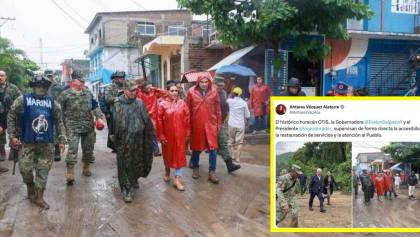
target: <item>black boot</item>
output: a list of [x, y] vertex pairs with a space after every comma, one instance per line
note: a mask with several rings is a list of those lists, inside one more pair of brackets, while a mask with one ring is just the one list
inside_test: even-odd
[[58, 144], [56, 144], [55, 147], [54, 157], [54, 161], [59, 162], [57, 161], [61, 161], [61, 156], [60, 149]]
[[225, 160], [226, 165], [228, 172], [229, 173], [233, 172], [241, 168], [242, 167], [238, 164], [234, 164], [232, 161], [232, 159], [227, 159], [229, 160]]

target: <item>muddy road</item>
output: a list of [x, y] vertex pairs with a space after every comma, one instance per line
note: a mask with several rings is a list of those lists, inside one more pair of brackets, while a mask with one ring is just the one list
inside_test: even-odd
[[[215, 236], [269, 236], [269, 145], [247, 145], [243, 155], [242, 168], [234, 174], [228, 174], [223, 161], [218, 158], [217, 173], [221, 181], [218, 186], [207, 182], [208, 158], [203, 153], [201, 157], [200, 169], [202, 177], [198, 180], [191, 179], [192, 170], [184, 169], [185, 192], [180, 192], [174, 189], [171, 183], [167, 184], [163, 180], [164, 169], [161, 157], [155, 157], [151, 173], [148, 178], [139, 180], [140, 188], [135, 194], [134, 203], [124, 204], [118, 187], [115, 155], [106, 148], [106, 131], [98, 133], [95, 151], [96, 162], [93, 166], [93, 176], [88, 178], [81, 175], [81, 160], [77, 165], [75, 186], [66, 186], [64, 161], [54, 163], [50, 172], [46, 194], [46, 200], [52, 208], [47, 211], [42, 211], [26, 199], [26, 189], [19, 174], [12, 176], [11, 171], [0, 176], [0, 236], [34, 237], [65, 236]], [[12, 168], [12, 162], [5, 161], [0, 164]]]
[[363, 193], [360, 189], [357, 199], [353, 199], [353, 209], [354, 227], [397, 227], [402, 228], [415, 227], [420, 228], [420, 200], [419, 187], [416, 188], [417, 194], [417, 200], [409, 200], [407, 194], [407, 188], [400, 189], [399, 196], [390, 200], [385, 200], [382, 196], [382, 201], [378, 201], [376, 194], [369, 204], [365, 205], [363, 198]]

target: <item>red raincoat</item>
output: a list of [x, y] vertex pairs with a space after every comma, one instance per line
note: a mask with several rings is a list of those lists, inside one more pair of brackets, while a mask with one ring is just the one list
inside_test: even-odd
[[221, 117], [220, 98], [216, 88], [213, 87], [210, 79], [209, 82], [209, 87], [206, 96], [203, 96], [198, 84], [204, 77], [199, 77], [196, 85], [190, 88], [187, 94], [186, 102], [189, 108], [191, 116], [191, 131], [190, 148], [194, 151], [202, 151], [207, 149], [214, 150], [218, 148], [218, 143], [217, 136], [218, 132], [221, 127]]
[[388, 175], [388, 174], [384, 176], [385, 182], [385, 191], [390, 191], [388, 192], [392, 191], [393, 181], [393, 179], [392, 175]]
[[256, 85], [252, 88], [249, 101], [253, 110], [254, 116], [262, 116], [266, 114], [266, 112], [263, 108], [263, 104], [268, 106], [270, 98], [272, 94], [271, 89], [266, 85], [264, 84], [260, 86]]
[[153, 124], [155, 129], [157, 128], [157, 121], [158, 99], [167, 95], [167, 91], [156, 88], [152, 88], [150, 92], [146, 93], [146, 92], [140, 89], [137, 90], [137, 98], [138, 98], [143, 101], [144, 104], [148, 112]]
[[165, 99], [160, 102], [158, 106], [157, 119], [157, 134], [160, 141], [167, 141], [166, 145], [162, 145], [162, 150], [165, 167], [172, 168], [181, 168], [186, 166], [186, 139], [190, 134], [190, 115], [188, 107], [184, 101], [180, 99], [173, 100], [171, 99]]
[[381, 176], [377, 176], [374, 180], [374, 184], [376, 191], [376, 192], [378, 196], [384, 196], [385, 188], [385, 179]]

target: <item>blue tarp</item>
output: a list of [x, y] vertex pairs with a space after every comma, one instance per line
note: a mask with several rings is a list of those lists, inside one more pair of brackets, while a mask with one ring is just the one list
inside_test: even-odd
[[218, 69], [216, 70], [216, 74], [233, 74], [243, 76], [245, 77], [250, 76], [256, 76], [255, 72], [251, 69], [247, 67], [240, 65], [232, 64], [234, 65], [228, 65], [222, 66]]
[[101, 70], [102, 84], [108, 84], [112, 83], [111, 76], [113, 72], [113, 71], [109, 69], [104, 68]]

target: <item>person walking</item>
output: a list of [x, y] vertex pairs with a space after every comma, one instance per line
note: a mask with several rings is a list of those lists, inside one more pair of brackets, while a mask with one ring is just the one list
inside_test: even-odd
[[331, 170], [330, 169], [327, 173], [327, 177], [326, 175], [324, 179], [324, 184], [325, 192], [327, 199], [327, 205], [330, 205], [330, 199], [332, 195], [334, 190], [334, 186], [337, 186], [337, 183], [336, 183], [333, 175]]
[[154, 127], [145, 106], [142, 101], [138, 100], [136, 97], [137, 86], [135, 81], [125, 81], [123, 87], [123, 94], [116, 99], [112, 107], [112, 115], [113, 130], [110, 138], [116, 149], [117, 155], [118, 179], [119, 185], [125, 202], [129, 203], [133, 201], [134, 189], [138, 188], [138, 179], [142, 177], [146, 178], [149, 174], [151, 170], [153, 161], [153, 149], [152, 138], [154, 134]]
[[264, 85], [264, 81], [262, 77], [257, 77], [256, 81], [256, 85], [252, 88], [249, 101], [250, 103], [251, 108], [252, 108], [255, 121], [254, 128], [254, 132], [252, 133], [256, 133], [257, 131], [261, 131], [266, 129], [266, 108], [269, 103], [270, 97], [272, 94], [271, 90], [265, 83]]
[[399, 195], [399, 191], [401, 180], [401, 179], [398, 173], [394, 176], [394, 186], [396, 194]]
[[306, 95], [302, 90], [300, 80], [297, 78], [292, 77], [292, 78], [289, 79], [286, 90], [281, 92], [280, 95], [283, 96], [306, 96]]
[[7, 129], [9, 136], [11, 147], [15, 150], [21, 150], [21, 155], [18, 162], [20, 172], [27, 189], [28, 199], [36, 205], [44, 209], [49, 209], [49, 205], [44, 199], [44, 193], [47, 186], [48, 175], [54, 159], [54, 153], [53, 153], [55, 141], [54, 132], [55, 126], [57, 134], [56, 138], [59, 139], [59, 146], [61, 153], [64, 152], [66, 139], [62, 116], [61, 106], [49, 96], [46, 94], [51, 83], [48, 79], [42, 76], [35, 76], [30, 84], [33, 91], [17, 98], [12, 105], [7, 118]]
[[418, 180], [416, 175], [414, 171], [412, 171], [408, 178], [407, 182], [408, 184], [408, 193], [409, 199], [416, 199], [415, 194], [415, 190], [417, 183], [418, 185]]
[[289, 227], [298, 227], [299, 205], [296, 196], [297, 192], [297, 182], [299, 182], [299, 177], [303, 174], [300, 167], [297, 165], [292, 165], [291, 171], [289, 173], [282, 175], [278, 178], [278, 182], [276, 188], [276, 223], [277, 225], [284, 221], [286, 217], [290, 212], [292, 219], [291, 223]]
[[90, 167], [94, 160], [93, 152], [94, 150], [94, 145], [96, 141], [95, 122], [103, 124], [104, 116], [97, 105], [94, 107], [93, 102], [93, 95], [84, 85], [84, 76], [81, 71], [75, 70], [71, 73], [72, 79], [72, 86], [61, 93], [58, 99], [62, 109], [65, 127], [69, 145], [67, 155], [65, 159], [67, 170], [66, 175], [67, 185], [73, 185], [75, 178], [74, 169], [77, 162], [77, 157], [79, 144], [79, 140], [82, 148], [83, 175], [88, 177], [92, 175]]
[[374, 195], [374, 183], [370, 176], [367, 172], [367, 170], [363, 170], [361, 177], [360, 175], [360, 179], [362, 186], [362, 190], [364, 194], [364, 202], [368, 204], [373, 197]]
[[374, 178], [374, 184], [377, 196], [377, 200], [379, 201], [383, 201], [381, 199], [381, 196], [384, 196], [385, 190], [385, 181], [384, 177], [383, 172], [380, 172], [379, 175]]
[[240, 97], [242, 94], [242, 89], [238, 87], [235, 87], [232, 92], [233, 98], [227, 99], [227, 103], [229, 107], [228, 132], [229, 135], [228, 142], [233, 158], [238, 165], [240, 163], [240, 159], [243, 143], [244, 142], [245, 128], [247, 121], [250, 117], [250, 112], [249, 112], [247, 103]]
[[355, 198], [357, 198], [359, 186], [359, 178], [356, 173], [355, 170], [352, 170], [352, 179], [353, 191]]
[[160, 102], [157, 111], [157, 131], [158, 137], [162, 145], [163, 157], [165, 168], [164, 182], [170, 182], [170, 168], [175, 169], [175, 176], [174, 187], [180, 191], [184, 191], [185, 189], [182, 179], [182, 170], [186, 165], [186, 142], [189, 138], [190, 134], [190, 114], [189, 109], [185, 102], [179, 97], [179, 88], [176, 86], [171, 86], [167, 88], [170, 96]]
[[320, 205], [320, 212], [324, 213], [326, 211], [323, 204], [324, 200], [323, 196], [324, 184], [324, 180], [322, 174], [322, 169], [318, 168], [316, 172], [316, 175], [313, 176], [309, 185], [310, 198], [309, 201], [309, 210], [313, 212], [313, 201], [316, 195], [317, 199], [318, 198]]
[[206, 76], [200, 76], [197, 80], [196, 85], [190, 88], [187, 94], [186, 102], [189, 108], [191, 125], [191, 134], [190, 145], [192, 152], [192, 157], [191, 162], [193, 169], [193, 173], [192, 178], [197, 180], [200, 176], [199, 171], [199, 157], [201, 152], [208, 149], [209, 155], [209, 169], [208, 180], [214, 184], [218, 184], [219, 180], [215, 173], [216, 169], [218, 142], [217, 138], [218, 132], [221, 128], [222, 122], [220, 103], [220, 98], [216, 89], [212, 84], [211, 80]]

